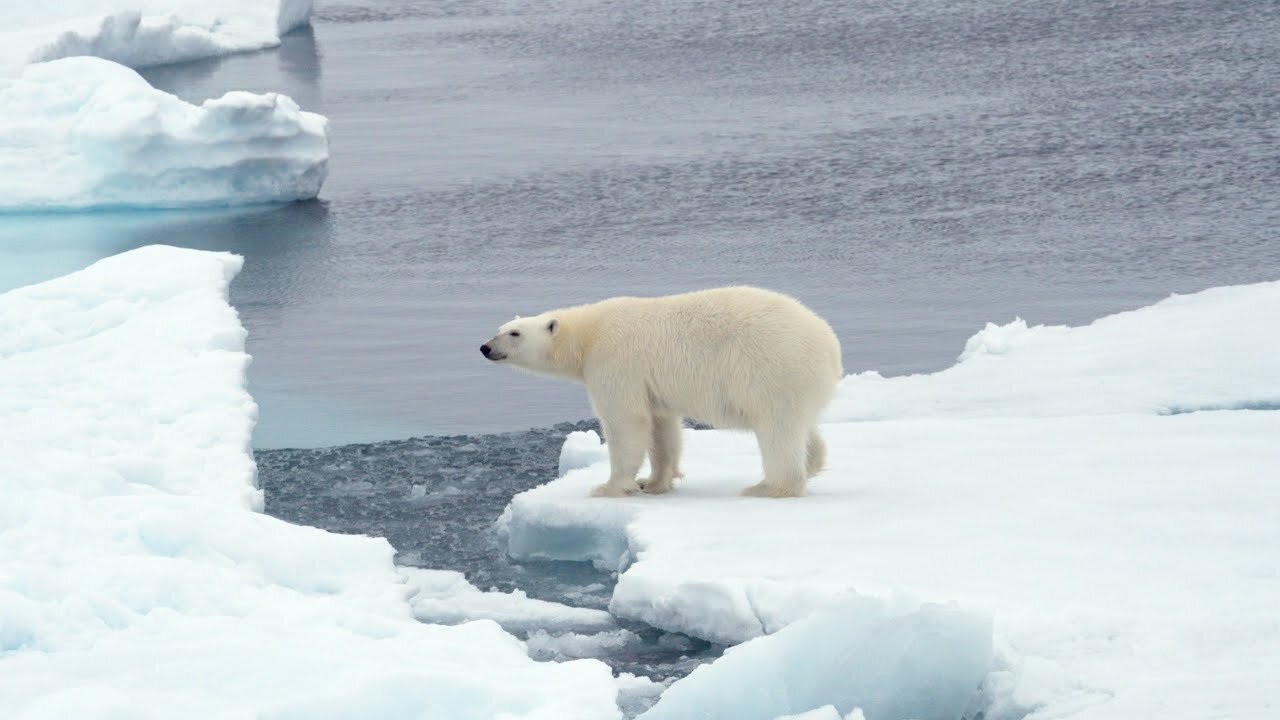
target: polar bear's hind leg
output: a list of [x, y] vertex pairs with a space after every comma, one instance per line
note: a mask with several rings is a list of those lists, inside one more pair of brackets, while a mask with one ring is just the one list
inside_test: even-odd
[[797, 497], [804, 494], [806, 480], [808, 476], [807, 467], [808, 429], [803, 427], [798, 431], [794, 425], [780, 424], [756, 430], [762, 456], [765, 476], [763, 481], [744, 490], [742, 495], [762, 497]]

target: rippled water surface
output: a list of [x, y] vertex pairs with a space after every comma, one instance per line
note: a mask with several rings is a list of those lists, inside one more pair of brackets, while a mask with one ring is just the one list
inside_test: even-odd
[[510, 316], [621, 293], [660, 293], [741, 281], [793, 292], [830, 319], [844, 342], [846, 368], [895, 374], [944, 368], [984, 321], [1075, 322], [1213, 285], [1280, 278], [1280, 143], [1277, 138], [1280, 15], [1273, 1], [1076, 3], [1038, 1], [896, 2], [735, 0], [625, 3], [572, 0], [532, 3], [495, 0], [344, 2], [320, 0], [312, 28], [293, 33], [278, 50], [146, 71], [152, 83], [196, 102], [232, 89], [284, 92], [331, 119], [332, 172], [319, 202], [224, 212], [0, 217], [0, 288], [57, 275], [119, 250], [155, 242], [237, 251], [248, 260], [231, 296], [250, 332], [252, 390], [263, 408], [256, 443], [262, 447], [334, 445], [422, 435], [516, 430], [584, 417], [589, 412], [580, 389], [487, 366], [475, 348]]

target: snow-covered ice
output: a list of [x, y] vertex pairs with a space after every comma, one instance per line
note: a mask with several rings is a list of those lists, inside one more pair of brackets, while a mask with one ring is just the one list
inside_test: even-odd
[[280, 44], [280, 35], [309, 21], [312, 0], [60, 0], [56, 2], [15, 1], [0, 9], [0, 211], [35, 211], [130, 207], [169, 208], [280, 202], [316, 198], [328, 172], [327, 120], [318, 114], [303, 112], [288, 96], [231, 92], [195, 106], [152, 87], [131, 68], [264, 48]]
[[615, 718], [619, 687], [603, 662], [536, 663], [527, 656], [524, 644], [488, 619], [454, 626], [428, 625], [414, 620], [408, 600], [411, 589], [392, 564], [393, 550], [385, 540], [291, 525], [263, 514], [248, 443], [256, 409], [245, 389], [244, 331], [226, 299], [226, 287], [241, 265], [236, 256], [152, 246], [103, 260], [81, 272], [0, 295], [0, 635], [0, 703], [6, 718], [368, 718]]
[[890, 615], [883, 603], [866, 599], [850, 599], [830, 605], [772, 634], [730, 648], [721, 659], [696, 669], [688, 677], [675, 683], [642, 718], [646, 720], [682, 720], [693, 716], [705, 720], [768, 720], [805, 708], [818, 708], [827, 703], [843, 713], [861, 708], [870, 720], [955, 720], [964, 714], [993, 659], [991, 619], [952, 607], [928, 605], [906, 615]]
[[312, 0], [58, 0], [49, 3], [36, 0], [7, 0], [0, 16], [0, 72], [25, 64], [75, 56], [97, 56], [135, 68], [261, 49], [278, 45], [281, 35], [310, 21]]
[[570, 471], [586, 467], [607, 460], [607, 451], [599, 434], [592, 430], [570, 432], [566, 437], [561, 449], [558, 466], [558, 477], [562, 477]]
[[98, 58], [78, 57], [27, 66], [17, 78], [0, 79], [0, 211], [102, 208], [107, 207], [192, 207], [300, 200], [316, 197], [328, 173], [327, 120], [320, 115], [301, 111], [291, 99], [282, 95], [231, 92], [196, 106], [154, 88], [133, 70]]
[[1057, 416], [1117, 413], [1171, 413], [1205, 409], [1280, 408], [1277, 355], [1280, 351], [1280, 308], [1276, 308], [1277, 282], [1215, 288], [1191, 295], [1176, 295], [1149, 307], [1108, 316], [1082, 327], [1029, 326], [1019, 318], [1003, 326], [989, 325], [969, 339], [955, 366], [934, 374], [884, 378], [871, 371], [846, 377], [827, 418], [838, 421], [923, 417], [966, 417]]
[[[668, 496], [605, 500], [585, 497], [607, 474], [607, 461], [594, 464], [514, 498], [499, 524], [513, 556], [587, 560], [622, 572], [609, 608], [617, 615], [720, 642], [737, 643], [777, 632], [833, 603], [863, 600], [883, 603], [889, 617], [905, 617], [934, 602], [993, 619], [993, 660], [981, 687], [984, 717], [1162, 718], [1268, 718], [1280, 701], [1280, 632], [1274, 609], [1280, 606], [1280, 482], [1280, 361], [1280, 282], [1207, 290], [1072, 328], [990, 326], [971, 339], [956, 366], [935, 374], [885, 379], [867, 373], [845, 379], [824, 428], [830, 447], [829, 470], [813, 481], [809, 497], [781, 502], [736, 496], [758, 474], [758, 451], [750, 434], [687, 430], [683, 482]], [[847, 714], [834, 685], [774, 714], [802, 713], [831, 703]], [[815, 669], [798, 663], [780, 693]], [[668, 691], [673, 703], [694, 675]], [[582, 437], [568, 455], [582, 455]]]

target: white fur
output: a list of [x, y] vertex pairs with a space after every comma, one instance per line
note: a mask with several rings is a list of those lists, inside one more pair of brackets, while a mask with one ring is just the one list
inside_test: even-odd
[[[620, 297], [508, 321], [485, 346], [489, 358], [521, 368], [584, 382], [607, 441], [611, 465], [610, 481], [594, 489], [596, 495], [618, 496], [638, 491], [665, 493], [678, 475], [682, 417], [692, 417], [720, 427], [755, 431], [762, 453], [765, 480], [744, 490], [744, 494], [777, 497], [803, 495], [806, 481], [824, 467], [826, 451], [817, 423], [842, 376], [840, 341], [827, 323], [795, 299], [772, 291], [749, 287], [729, 287], [655, 298]], [[653, 474], [645, 481], [635, 480], [647, 449]]]

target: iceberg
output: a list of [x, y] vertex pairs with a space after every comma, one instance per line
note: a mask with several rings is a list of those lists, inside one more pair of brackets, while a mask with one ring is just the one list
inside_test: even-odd
[[4, 10], [5, 25], [0, 32], [0, 72], [22, 65], [75, 56], [96, 56], [135, 68], [269, 48], [279, 44], [281, 35], [310, 21], [312, 0], [60, 0], [53, 2], [10, 0]]
[[0, 707], [12, 718], [215, 718], [326, 719], [371, 717], [577, 719], [618, 718], [618, 687], [607, 666], [593, 659], [544, 664], [529, 659], [525, 645], [489, 619], [442, 627], [415, 621], [409, 600], [414, 589], [392, 564], [393, 550], [385, 540], [291, 525], [263, 514], [249, 442], [257, 408], [245, 389], [245, 332], [226, 298], [227, 286], [242, 264], [236, 255], [152, 246], [105, 259], [78, 273], [0, 294], [0, 625]]
[[[848, 601], [883, 603], [887, 617], [908, 617], [934, 604], [992, 620], [992, 656], [972, 710], [991, 720], [1026, 717], [1129, 718], [1267, 717], [1280, 700], [1273, 678], [1280, 675], [1280, 628], [1273, 622], [1280, 589], [1277, 572], [1280, 442], [1280, 282], [1210, 289], [1076, 327], [990, 326], [973, 338], [955, 367], [932, 374], [887, 379], [867, 374], [846, 377], [823, 427], [830, 449], [829, 468], [812, 481], [808, 497], [770, 501], [736, 495], [758, 472], [758, 448], [748, 434], [686, 430], [683, 480], [670, 495], [604, 499], [586, 497], [608, 474], [607, 459], [581, 466], [594, 448], [580, 436], [565, 448], [565, 476], [515, 497], [498, 522], [513, 557], [590, 561], [620, 574], [609, 607], [616, 616], [726, 644], [781, 638], [786, 629]], [[767, 706], [773, 717], [812, 711], [852, 712], [846, 677], [783, 707]], [[820, 673], [827, 654], [816, 651], [769, 687], [787, 688], [792, 677]], [[671, 704], [703, 675], [733, 659], [735, 651], [670, 688], [663, 700]], [[745, 667], [713, 684], [764, 682]]]
[[0, 211], [30, 211], [133, 207], [184, 208], [315, 199], [326, 177], [328, 161], [327, 119], [301, 110], [290, 98], [273, 93], [231, 92], [196, 106], [152, 87], [132, 69], [99, 58], [77, 57], [26, 66], [18, 78], [0, 79]]

